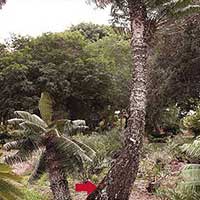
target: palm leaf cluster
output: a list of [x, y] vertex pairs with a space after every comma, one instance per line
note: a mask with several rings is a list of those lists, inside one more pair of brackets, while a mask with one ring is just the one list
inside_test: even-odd
[[[165, 27], [166, 30], [166, 24], [171, 25], [173, 24], [174, 20], [181, 18], [190, 14], [200, 12], [200, 5], [198, 1], [190, 0], [147, 0], [142, 2], [145, 6], [147, 14], [146, 13], [147, 32], [149, 36], [153, 36], [154, 31], [161, 31], [161, 33]], [[128, 25], [130, 21], [130, 16], [129, 7], [135, 5], [139, 2], [135, 0], [90, 0], [94, 2], [95, 2], [97, 6], [102, 8], [108, 5], [109, 4], [111, 4], [111, 12], [112, 20], [113, 24], [119, 25], [127, 29]], [[172, 27], [170, 27], [170, 30], [172, 30]]]
[[65, 137], [56, 129], [56, 124], [48, 126], [46, 122], [36, 115], [23, 111], [15, 111], [16, 118], [7, 121], [12, 124], [17, 128], [23, 131], [23, 137], [16, 141], [11, 142], [4, 145], [4, 149], [8, 151], [14, 149], [18, 151], [16, 153], [5, 158], [5, 162], [9, 164], [13, 164], [26, 161], [32, 157], [35, 153], [39, 153], [39, 157], [36, 162], [34, 170], [30, 179], [32, 181], [38, 178], [46, 171], [45, 163], [46, 146], [51, 138], [51, 143], [56, 153], [56, 157], [63, 169], [69, 173], [78, 172], [82, 172], [84, 167], [84, 163], [88, 161], [92, 161], [92, 159], [95, 155], [95, 152], [91, 148], [86, 145], [71, 138]]
[[16, 185], [16, 183], [20, 181], [20, 177], [13, 173], [11, 168], [7, 165], [2, 163], [0, 163], [0, 200], [6, 200], [21, 199], [22, 197], [23, 196], [21, 191], [20, 190]]

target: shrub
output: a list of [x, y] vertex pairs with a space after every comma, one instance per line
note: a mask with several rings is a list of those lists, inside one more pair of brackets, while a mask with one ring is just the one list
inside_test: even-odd
[[193, 112], [191, 114], [191, 111], [188, 115], [183, 118], [183, 124], [184, 128], [185, 128], [192, 131], [195, 135], [196, 136], [200, 134], [200, 103], [197, 107], [197, 109]]

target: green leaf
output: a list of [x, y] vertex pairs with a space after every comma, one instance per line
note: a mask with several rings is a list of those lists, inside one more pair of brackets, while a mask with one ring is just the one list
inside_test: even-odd
[[29, 130], [32, 134], [41, 134], [45, 132], [46, 130], [46, 129], [35, 123], [29, 122], [30, 121], [26, 121], [19, 124], [19, 126], [25, 130]]
[[23, 196], [21, 190], [16, 186], [15, 186], [17, 182], [19, 182], [21, 179], [22, 178], [12, 172], [12, 170], [8, 165], [0, 163], [0, 199], [7, 200], [14, 200], [20, 198], [18, 199], [22, 199]]
[[76, 143], [84, 152], [86, 154], [91, 158], [93, 158], [91, 159], [95, 158], [96, 154], [96, 152], [91, 148], [87, 145], [79, 141], [72, 139], [72, 141]]
[[66, 172], [72, 174], [76, 175], [82, 172], [84, 172], [84, 164], [86, 164], [88, 162], [92, 162], [92, 160], [94, 157], [94, 151], [86, 145], [83, 144], [79, 142], [76, 143], [75, 140], [70, 140], [69, 138], [63, 137], [55, 137], [52, 142], [54, 144], [54, 148], [56, 152], [58, 161], [62, 164], [61, 165]]
[[21, 111], [15, 111], [16, 116], [19, 118], [15, 119], [12, 119], [8, 121], [15, 122], [13, 121], [18, 122], [20, 122], [21, 119], [25, 120], [24, 121], [24, 122], [28, 122], [36, 124], [37, 126], [41, 126], [43, 128], [47, 128], [47, 125], [41, 118], [34, 114], [30, 114], [29, 112]]
[[39, 103], [39, 107], [40, 113], [42, 117], [43, 120], [48, 124], [50, 124], [52, 120], [53, 112], [53, 104], [52, 99], [48, 92], [43, 92], [41, 95], [41, 97]]

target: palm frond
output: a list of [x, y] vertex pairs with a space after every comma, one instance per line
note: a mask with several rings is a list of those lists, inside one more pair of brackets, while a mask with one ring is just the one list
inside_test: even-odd
[[11, 180], [14, 181], [20, 181], [21, 179], [19, 176], [11, 172], [11, 168], [8, 174], [8, 172], [4, 173], [6, 172], [1, 172], [0, 170], [0, 175], [1, 179], [9, 179], [11, 182]]
[[[43, 128], [47, 128], [47, 125], [41, 118], [34, 114], [30, 114], [29, 112], [23, 111], [15, 111], [15, 113], [17, 117], [17, 119], [21, 119], [25, 121], [23, 122], [28, 122], [33, 123], [37, 125], [42, 127]], [[14, 120], [13, 118], [11, 122], [15, 121]], [[9, 119], [8, 123], [10, 121]]]
[[21, 199], [23, 195], [22, 196], [22, 192], [13, 184], [18, 182], [22, 179], [19, 176], [13, 173], [11, 168], [7, 165], [2, 163], [0, 163], [0, 198], [4, 200], [8, 200], [19, 199], [17, 198]]
[[25, 143], [25, 140], [24, 140], [19, 140], [15, 141], [9, 142], [3, 145], [3, 150], [8, 151], [12, 150], [16, 150], [20, 148], [24, 141]]
[[92, 158], [90, 158], [87, 154], [87, 152], [86, 152], [77, 144], [73, 141], [65, 137], [55, 137], [53, 141], [53, 143], [57, 152], [61, 152], [65, 154], [68, 154], [68, 156], [76, 155], [80, 155], [83, 160], [92, 162]]
[[[64, 137], [57, 137], [53, 139], [53, 142], [54, 148], [57, 154], [57, 159], [61, 162], [63, 167], [68, 173], [79, 172], [83, 172], [84, 167], [84, 163], [91, 162], [95, 153], [94, 152], [94, 151], [87, 146], [82, 144], [82, 143], [77, 142], [77, 143], [72, 140], [69, 139]], [[81, 147], [83, 147], [85, 148], [81, 148]], [[87, 148], [87, 152], [86, 150]]]
[[11, 183], [5, 180], [0, 179], [0, 196], [3, 200], [7, 200], [22, 199], [23, 193], [15, 186]]
[[23, 122], [24, 122], [24, 119], [17, 118], [13, 118], [13, 119], [8, 120], [8, 123], [14, 125], [14, 126], [18, 125]]
[[72, 141], [78, 145], [85, 153], [86, 154], [91, 158], [93, 158], [91, 159], [95, 158], [96, 154], [96, 152], [91, 148], [87, 145], [83, 143], [80, 141], [79, 141], [72, 139]]
[[38, 125], [38, 124], [27, 121], [20, 123], [19, 125], [24, 131], [28, 130], [28, 132], [30, 132], [32, 134], [38, 134], [43, 133], [47, 130], [46, 129]]
[[38, 138], [38, 135], [42, 134], [47, 131], [46, 130], [48, 126], [47, 125], [41, 118], [34, 114], [31, 114], [27, 112], [23, 111], [16, 111], [15, 113], [17, 116], [17, 118], [15, 118], [8, 120], [8, 123], [15, 125], [18, 130], [21, 131], [22, 135], [26, 136], [24, 137], [29, 137], [33, 139], [34, 138]]
[[31, 175], [29, 179], [30, 184], [31, 183], [37, 180], [44, 174], [46, 169], [45, 164], [45, 157], [46, 155], [44, 151], [43, 151], [41, 152], [40, 153], [39, 158], [37, 160], [35, 164], [34, 170]]
[[18, 163], [24, 162], [28, 160], [30, 158], [31, 158], [33, 153], [39, 150], [39, 148], [38, 144], [37, 144], [30, 139], [29, 138], [27, 139], [22, 142], [20, 147], [18, 151], [14, 155], [6, 156], [5, 158], [5, 162], [8, 164], [12, 165]]

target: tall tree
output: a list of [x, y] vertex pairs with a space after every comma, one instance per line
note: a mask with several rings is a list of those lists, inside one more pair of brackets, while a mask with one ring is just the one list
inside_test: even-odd
[[126, 25], [128, 20], [129, 20], [131, 28], [132, 37], [131, 44], [133, 56], [133, 67], [131, 87], [130, 104], [129, 111], [130, 109], [130, 115], [128, 121], [128, 126], [124, 133], [125, 137], [124, 142], [125, 145], [120, 154], [106, 176], [98, 186], [96, 190], [86, 199], [90, 200], [102, 200], [107, 199], [128, 200], [131, 192], [131, 189], [136, 178], [139, 164], [139, 158], [142, 145], [142, 137], [145, 125], [146, 105], [147, 81], [147, 68], [148, 48], [151, 41], [156, 30], [164, 26], [168, 22], [178, 17], [195, 11], [199, 11], [200, 9], [199, 5], [193, 5], [193, 0], [178, 0], [174, 1], [170, 0], [156, 0], [152, 1], [134, 0], [95, 0], [96, 4], [102, 8], [111, 3], [112, 5], [112, 13], [116, 15], [117, 22], [125, 22]]

